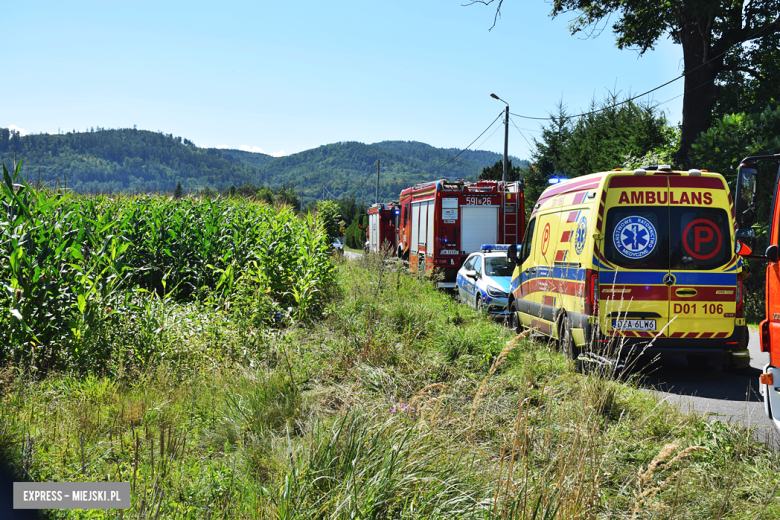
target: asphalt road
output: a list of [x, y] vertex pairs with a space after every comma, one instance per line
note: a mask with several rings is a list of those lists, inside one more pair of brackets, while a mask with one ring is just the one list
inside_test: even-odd
[[653, 363], [644, 363], [636, 370], [645, 376], [642, 385], [646, 388], [664, 395], [669, 402], [675, 403], [683, 410], [709, 414], [710, 420], [733, 421], [756, 427], [756, 437], [780, 448], [780, 435], [765, 414], [762, 399], [759, 393], [758, 379], [763, 367], [768, 361], [768, 354], [760, 352], [760, 340], [757, 332], [751, 331], [749, 345], [751, 359], [749, 368], [738, 371], [724, 370], [719, 367], [707, 373], [697, 372], [689, 368], [685, 356], [665, 356]]

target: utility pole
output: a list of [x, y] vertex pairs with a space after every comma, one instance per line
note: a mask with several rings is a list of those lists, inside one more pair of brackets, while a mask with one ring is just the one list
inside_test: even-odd
[[380, 161], [378, 158], [377, 163], [377, 174], [376, 193], [376, 198], [375, 203], [378, 203], [379, 182], [380, 170]]
[[508, 166], [508, 135], [509, 113], [509, 104], [505, 101], [493, 93], [489, 94], [493, 98], [503, 102], [506, 104], [505, 117], [505, 136], [504, 149], [503, 166], [503, 170], [502, 181], [506, 182], [507, 178]]
[[505, 114], [505, 140], [504, 145], [503, 168], [503, 172], [502, 181], [505, 182], [507, 181], [508, 166], [508, 135], [509, 113], [509, 106], [507, 103]]

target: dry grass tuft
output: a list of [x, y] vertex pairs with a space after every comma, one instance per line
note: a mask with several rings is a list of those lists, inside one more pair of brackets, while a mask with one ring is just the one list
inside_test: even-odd
[[644, 507], [659, 493], [668, 487], [680, 474], [682, 470], [675, 471], [664, 480], [657, 485], [652, 487], [646, 487], [651, 483], [651, 479], [656, 472], [671, 468], [676, 463], [684, 461], [692, 454], [698, 451], [704, 451], [711, 452], [708, 448], [701, 446], [694, 446], [686, 448], [666, 462], [679, 447], [678, 443], [672, 443], [664, 446], [644, 471], [639, 470], [638, 479], [638, 488], [634, 495], [636, 499], [632, 509], [632, 520], [637, 518]]
[[480, 405], [483, 399], [487, 382], [495, 373], [498, 368], [505, 360], [510, 353], [519, 345], [519, 341], [529, 335], [531, 331], [530, 329], [519, 334], [514, 338], [508, 342], [504, 348], [497, 357], [489, 370], [488, 375], [484, 378], [477, 391], [474, 398], [469, 418], [469, 425], [472, 425], [474, 416]]

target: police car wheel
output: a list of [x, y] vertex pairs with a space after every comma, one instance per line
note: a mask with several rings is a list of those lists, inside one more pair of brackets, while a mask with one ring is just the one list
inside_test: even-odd
[[478, 295], [476, 298], [475, 306], [476, 310], [481, 312], [482, 311], [484, 306], [483, 303], [481, 296]]
[[510, 310], [510, 327], [515, 333], [519, 334], [523, 331], [523, 327], [520, 320], [518, 312], [519, 312], [517, 301], [518, 300], [514, 300], [511, 305]]

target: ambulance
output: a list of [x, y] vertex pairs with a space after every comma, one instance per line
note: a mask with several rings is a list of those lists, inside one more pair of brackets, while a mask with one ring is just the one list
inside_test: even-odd
[[748, 334], [743, 315], [742, 260], [734, 252], [734, 210], [727, 184], [721, 175], [698, 170], [676, 171], [665, 165], [629, 171], [602, 172], [567, 180], [548, 188], [534, 206], [522, 244], [508, 249], [508, 260], [517, 264], [511, 281], [509, 301], [511, 325], [518, 331], [530, 327], [559, 342], [562, 351], [574, 359], [583, 351], [621, 355], [636, 352], [686, 355], [691, 366], [702, 369], [730, 363], [731, 352], [746, 350]]

